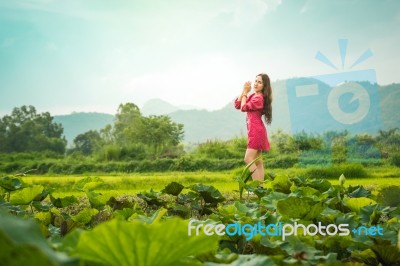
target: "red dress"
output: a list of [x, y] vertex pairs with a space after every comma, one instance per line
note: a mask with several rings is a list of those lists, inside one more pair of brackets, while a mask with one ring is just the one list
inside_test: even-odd
[[234, 103], [236, 109], [241, 109], [242, 112], [246, 112], [247, 114], [246, 119], [248, 135], [248, 141], [247, 148], [266, 151], [270, 150], [270, 145], [268, 139], [267, 132], [264, 124], [262, 120], [262, 112], [264, 104], [264, 99], [262, 95], [251, 94], [247, 99], [245, 105], [241, 108], [241, 102], [237, 98]]

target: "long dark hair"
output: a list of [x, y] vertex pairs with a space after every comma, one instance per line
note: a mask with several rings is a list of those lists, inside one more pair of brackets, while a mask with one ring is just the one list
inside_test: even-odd
[[272, 120], [272, 90], [269, 76], [266, 74], [262, 73], [256, 76], [262, 76], [263, 86], [263, 91], [262, 89], [264, 100], [264, 104], [263, 113], [265, 120], [267, 124], [271, 124]]

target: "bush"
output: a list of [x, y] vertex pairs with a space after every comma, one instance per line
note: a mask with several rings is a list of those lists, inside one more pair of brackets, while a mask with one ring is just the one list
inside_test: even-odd
[[393, 154], [390, 158], [390, 163], [395, 166], [400, 167], [400, 153], [397, 153]]
[[339, 178], [340, 175], [343, 174], [347, 177], [358, 178], [367, 177], [368, 175], [362, 165], [358, 164], [342, 164], [338, 165], [335, 165], [330, 167], [320, 168], [310, 168], [306, 170], [305, 175], [306, 177], [315, 178]]
[[264, 163], [267, 168], [290, 168], [294, 166], [294, 165], [298, 163], [298, 159], [297, 156], [293, 155], [283, 155], [273, 158], [266, 158], [264, 159]]

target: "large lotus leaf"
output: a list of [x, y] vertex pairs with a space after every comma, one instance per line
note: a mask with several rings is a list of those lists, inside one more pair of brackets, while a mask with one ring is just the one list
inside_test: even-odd
[[77, 214], [71, 217], [72, 220], [81, 224], [86, 224], [90, 222], [94, 216], [98, 214], [100, 212], [96, 209], [86, 208], [82, 210]]
[[166, 204], [164, 200], [160, 197], [162, 194], [162, 193], [154, 191], [153, 189], [150, 189], [150, 191], [147, 191], [137, 194], [138, 197], [144, 200], [145, 200], [148, 205], [163, 206]]
[[291, 193], [290, 189], [292, 184], [287, 176], [278, 176], [271, 182], [273, 190], [277, 192], [281, 192], [287, 194]]
[[302, 241], [303, 238], [296, 236], [290, 235], [292, 236], [288, 236], [286, 242], [288, 242], [288, 244], [286, 245], [282, 245], [282, 249], [286, 251], [290, 256], [284, 259], [284, 265], [292, 264], [292, 263], [297, 261], [298, 260], [303, 260], [307, 259], [309, 261], [315, 261], [317, 260], [316, 256], [320, 255], [321, 251], [315, 248], [314, 245], [310, 245], [307, 243]]
[[161, 191], [164, 193], [169, 194], [174, 196], [178, 196], [180, 194], [184, 187], [182, 184], [175, 182], [171, 182]]
[[309, 179], [311, 180], [306, 180], [308, 181], [306, 185], [307, 186], [311, 187], [318, 190], [318, 191], [323, 192], [327, 191], [328, 190], [332, 187], [331, 183], [328, 180], [324, 179]]
[[208, 203], [216, 203], [225, 201], [225, 199], [218, 189], [212, 186], [209, 186], [201, 184], [195, 184], [192, 188], [192, 190], [198, 192], [207, 204]]
[[311, 219], [317, 217], [323, 209], [322, 203], [316, 204], [311, 198], [306, 198], [288, 197], [288, 198], [281, 200], [277, 202], [277, 209], [280, 214], [288, 219], [304, 219], [302, 218]]
[[78, 203], [78, 201], [76, 197], [72, 195], [73, 196], [68, 196], [61, 198], [55, 198], [51, 195], [50, 194], [50, 199], [53, 205], [58, 208], [62, 208], [66, 207], [75, 203]]
[[377, 203], [373, 200], [369, 198], [363, 197], [355, 198], [351, 198], [345, 197], [343, 200], [343, 204], [348, 207], [351, 211], [353, 211], [357, 213], [360, 213], [361, 208], [366, 206], [375, 204]]
[[12, 191], [17, 190], [22, 188], [23, 184], [22, 180], [18, 178], [14, 177], [4, 177], [0, 178], [0, 187], [4, 188], [7, 191]]
[[121, 210], [117, 210], [113, 212], [113, 216], [117, 219], [124, 220], [126, 220], [135, 213], [138, 211], [132, 208], [124, 208]]
[[171, 265], [177, 265], [180, 260], [188, 256], [192, 256], [211, 251], [216, 251], [218, 244], [218, 237], [201, 235], [197, 236], [188, 236], [188, 222], [177, 218], [173, 218], [164, 222], [158, 222], [151, 224], [147, 224], [137, 221], [132, 223], [116, 219], [99, 225], [91, 231], [82, 232], [76, 249], [76, 253], [82, 260], [102, 265], [114, 266], [112, 265], [125, 266], [132, 265], [139, 266], [162, 265], [166, 266]]
[[378, 223], [382, 216], [386, 216], [385, 217], [389, 216], [391, 209], [390, 207], [383, 207], [377, 204], [373, 204], [375, 205], [368, 205], [360, 209], [360, 219], [362, 223], [368, 225], [368, 226], [372, 225], [376, 225]]
[[330, 223], [334, 223], [334, 222], [338, 215], [343, 214], [338, 210], [332, 209], [328, 207], [326, 207], [321, 213], [320, 219], [326, 223], [328, 224]]
[[355, 250], [351, 253], [351, 257], [354, 258], [360, 259], [361, 260], [365, 263], [369, 262], [369, 265], [379, 265], [376, 254], [370, 249], [366, 249], [364, 250]]
[[10, 198], [10, 202], [15, 205], [27, 205], [31, 203], [37, 196], [41, 194], [44, 189], [44, 187], [40, 185], [36, 185], [34, 186], [25, 188], [21, 190], [17, 191], [12, 194]]
[[110, 198], [109, 196], [106, 196], [100, 193], [98, 193], [94, 191], [86, 191], [86, 194], [89, 200], [90, 205], [94, 208], [101, 208], [105, 206]]
[[349, 248], [360, 248], [353, 241], [351, 235], [343, 236], [336, 235], [332, 235], [332, 236], [327, 235], [322, 237], [319, 241], [320, 249], [325, 250], [329, 250], [329, 252], [337, 253], [340, 259], [348, 257], [350, 255]]
[[371, 192], [367, 190], [362, 186], [359, 185], [354, 187], [353, 186], [349, 186], [348, 188], [349, 196], [353, 198], [368, 197], [371, 195]]
[[259, 208], [250, 208], [238, 201], [235, 201], [234, 204], [230, 205], [222, 206], [219, 207], [217, 212], [216, 212], [212, 215], [209, 217], [217, 217], [217, 220], [221, 220], [224, 223], [232, 223], [236, 221], [239, 221], [245, 223], [252, 223], [259, 220], [261, 215], [261, 212]]
[[318, 197], [322, 194], [319, 191], [313, 188], [309, 187], [302, 187], [292, 186], [292, 193], [298, 196], [303, 197]]
[[77, 181], [72, 188], [81, 191], [88, 191], [93, 190], [104, 184], [104, 182], [101, 178], [97, 177], [87, 177]]
[[309, 211], [305, 217], [302, 218], [305, 220], [310, 220], [310, 221], [320, 216], [322, 211], [323, 211], [325, 207], [324, 207], [322, 202], [318, 202], [311, 206], [311, 207]]
[[167, 209], [161, 208], [156, 211], [150, 216], [144, 215], [138, 214], [140, 213], [135, 213], [127, 219], [129, 220], [127, 221], [141, 220], [139, 221], [144, 222], [150, 224], [158, 221], [167, 213]]
[[181, 204], [185, 204], [192, 203], [198, 201], [200, 196], [197, 193], [190, 191], [186, 194], [182, 194], [178, 195], [177, 199], [177, 203]]
[[289, 196], [288, 195], [284, 193], [278, 192], [272, 192], [267, 195], [261, 198], [260, 205], [262, 205], [270, 209], [275, 209], [277, 206], [277, 204], [280, 200], [285, 199]]
[[354, 214], [355, 213], [347, 213], [345, 214], [341, 214], [337, 216], [334, 223], [338, 225], [341, 224], [348, 224], [350, 229], [358, 227], [359, 223], [359, 216]]
[[372, 247], [372, 250], [377, 254], [380, 259], [382, 265], [400, 265], [400, 252], [398, 248], [394, 245], [388, 246], [390, 245], [376, 245]]
[[396, 206], [400, 205], [400, 187], [398, 186], [391, 185], [389, 186], [385, 186], [381, 188], [378, 190], [377, 201], [378, 202], [383, 205], [386, 206], [396, 207]]
[[204, 266], [223, 266], [221, 265], [228, 266], [239, 266], [243, 265], [250, 266], [271, 266], [276, 265], [274, 261], [270, 258], [266, 256], [256, 255], [257, 254], [254, 254], [250, 255], [239, 255], [237, 260], [236, 260], [231, 263], [227, 264], [223, 264], [211, 262], [208, 262], [204, 263]]
[[45, 238], [41, 234], [39, 227], [34, 221], [28, 220], [24, 220], [1, 212], [0, 227], [0, 264], [3, 265], [14, 266], [25, 265], [36, 266], [59, 265], [76, 265], [77, 263], [63, 255], [64, 254], [54, 252], [47, 243]]
[[185, 219], [186, 217], [186, 219], [190, 218], [191, 210], [188, 206], [183, 205], [179, 204], [176, 204], [169, 210], [172, 215], [175, 215]]

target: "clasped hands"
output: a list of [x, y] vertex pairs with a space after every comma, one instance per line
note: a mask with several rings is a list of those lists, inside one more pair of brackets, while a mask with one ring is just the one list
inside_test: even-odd
[[242, 95], [247, 95], [251, 89], [251, 83], [252, 82], [248, 81], [246, 82], [245, 82], [243, 86], [243, 90]]

